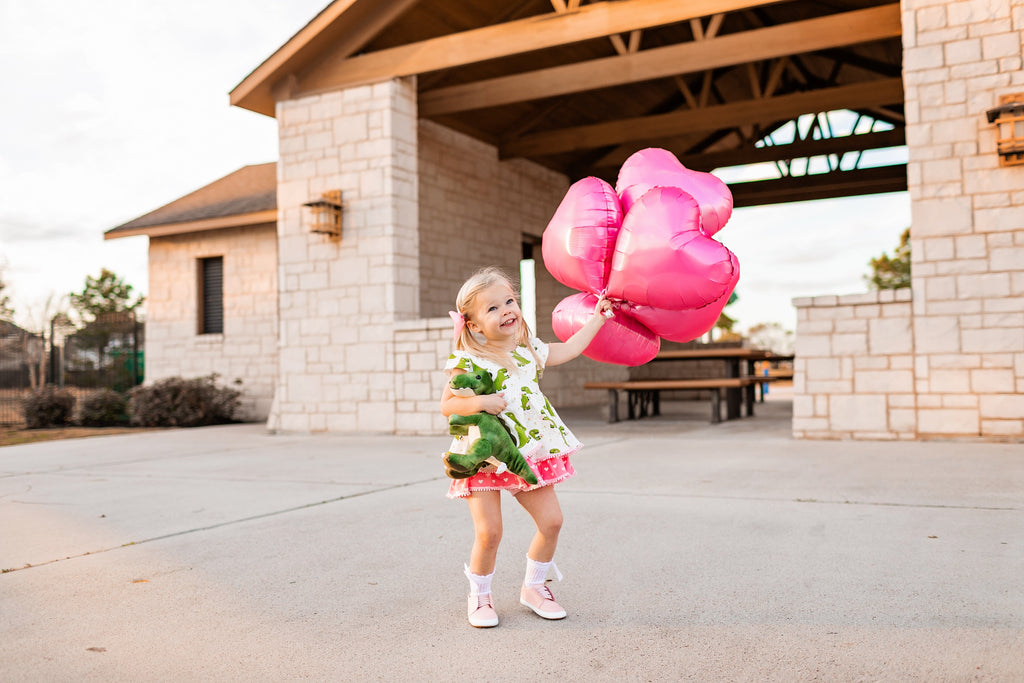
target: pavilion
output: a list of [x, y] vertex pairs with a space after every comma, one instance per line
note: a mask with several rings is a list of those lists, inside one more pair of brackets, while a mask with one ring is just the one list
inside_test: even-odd
[[[622, 160], [643, 147], [664, 147], [699, 171], [763, 162], [776, 165], [780, 178], [731, 185], [736, 207], [909, 190], [912, 208], [913, 287], [909, 290], [799, 299], [793, 433], [798, 438], [918, 439], [935, 437], [1021, 439], [1024, 426], [1024, 166], [999, 133], [999, 116], [1015, 117], [1014, 96], [1024, 91], [1024, 4], [969, 0], [859, 0], [767, 2], [763, 0], [509, 0], [335, 0], [231, 90], [231, 104], [277, 118], [281, 153], [276, 165], [249, 167], [174, 203], [107, 232], [107, 238], [146, 234], [151, 239], [147, 366], [151, 378], [229, 368], [224, 377], [243, 379], [249, 415], [283, 431], [443, 432], [437, 404], [450, 334], [446, 313], [459, 284], [480, 262], [496, 263], [514, 271], [532, 254], [548, 219], [570, 183], [589, 174], [612, 181]], [[544, 389], [558, 406], [602, 399], [580, 391], [583, 381], [623, 379], [628, 369], [583, 362], [553, 377]], [[537, 306], [546, 311], [569, 291], [537, 269]], [[865, 152], [906, 145], [909, 162], [870, 167]], [[861, 123], [848, 135], [833, 135], [827, 112], [853, 111]], [[340, 208], [340, 225], [311, 221], [308, 204]], [[810, 158], [825, 160], [824, 172], [807, 173]], [[552, 339], [549, 322], [539, 320], [539, 336]], [[810, 128], [793, 124], [815, 114]]]

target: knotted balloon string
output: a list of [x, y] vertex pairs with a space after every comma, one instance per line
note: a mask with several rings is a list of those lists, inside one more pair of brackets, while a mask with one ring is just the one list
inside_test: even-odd
[[613, 318], [615, 314], [614, 311], [617, 310], [627, 303], [623, 299], [611, 298], [607, 296], [607, 287], [599, 292], [599, 298], [604, 298], [611, 306], [611, 310], [603, 311], [603, 315], [607, 320]]
[[448, 311], [449, 315], [453, 322], [453, 344], [457, 343], [461, 336], [462, 332], [466, 326], [466, 321], [464, 315], [455, 311]]

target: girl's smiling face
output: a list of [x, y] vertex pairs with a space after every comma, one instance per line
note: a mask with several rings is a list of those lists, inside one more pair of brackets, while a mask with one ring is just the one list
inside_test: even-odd
[[521, 312], [514, 293], [508, 286], [502, 283], [497, 283], [484, 289], [477, 295], [475, 304], [466, 324], [472, 332], [482, 334], [490, 343], [507, 344], [514, 349], [521, 320]]

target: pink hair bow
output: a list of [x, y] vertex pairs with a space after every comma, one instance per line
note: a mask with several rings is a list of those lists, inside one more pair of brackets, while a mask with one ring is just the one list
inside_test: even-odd
[[453, 343], [457, 343], [466, 325], [466, 321], [463, 315], [455, 311], [449, 311], [449, 315], [453, 322]]

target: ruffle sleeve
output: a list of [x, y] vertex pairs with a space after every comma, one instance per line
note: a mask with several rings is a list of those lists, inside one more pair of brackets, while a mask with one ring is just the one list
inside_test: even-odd
[[445, 365], [444, 369], [446, 373], [450, 373], [453, 369], [460, 369], [468, 372], [472, 370], [473, 362], [468, 354], [461, 350], [454, 350], [449, 356]]
[[530, 340], [530, 344], [540, 362], [541, 368], [545, 368], [549, 352], [549, 346], [539, 338], [535, 337]]

